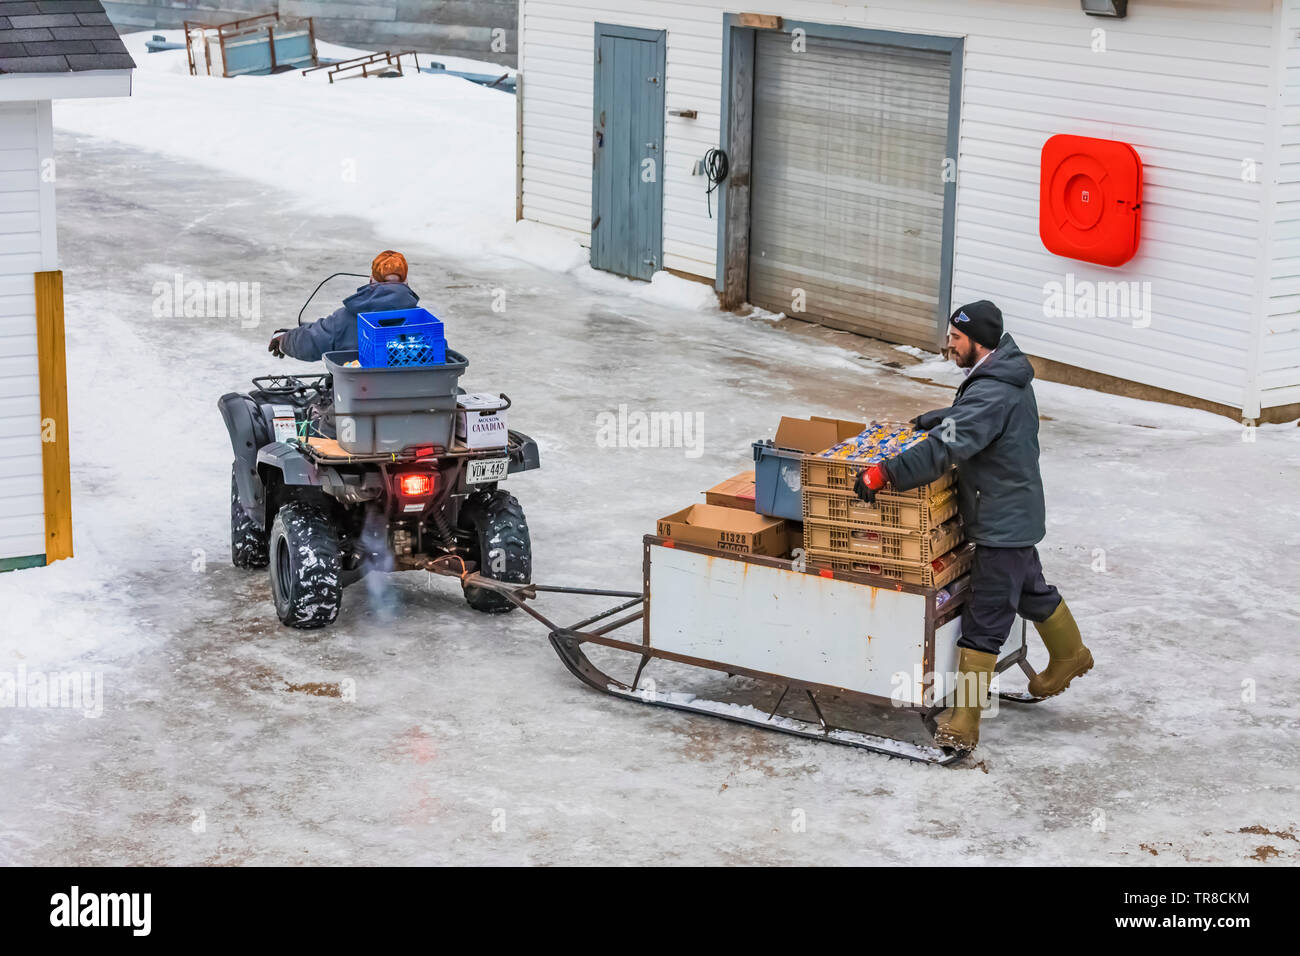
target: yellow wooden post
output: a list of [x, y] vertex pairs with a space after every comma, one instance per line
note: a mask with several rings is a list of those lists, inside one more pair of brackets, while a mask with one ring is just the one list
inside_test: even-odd
[[45, 522], [45, 551], [47, 564], [73, 555], [67, 388], [62, 272], [57, 271], [35, 272], [35, 287]]

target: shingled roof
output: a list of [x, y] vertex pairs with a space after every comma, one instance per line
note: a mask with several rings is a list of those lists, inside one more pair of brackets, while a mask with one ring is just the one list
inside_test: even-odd
[[98, 0], [30, 0], [23, 2], [0, 0], [0, 73], [59, 73], [98, 70], [133, 69], [135, 64]]

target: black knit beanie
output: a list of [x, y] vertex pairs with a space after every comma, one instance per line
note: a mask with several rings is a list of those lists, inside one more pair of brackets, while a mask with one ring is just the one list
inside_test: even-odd
[[980, 300], [958, 308], [950, 318], [950, 324], [959, 331], [986, 348], [993, 349], [997, 347], [1003, 332], [1003, 318], [1000, 309], [989, 300]]

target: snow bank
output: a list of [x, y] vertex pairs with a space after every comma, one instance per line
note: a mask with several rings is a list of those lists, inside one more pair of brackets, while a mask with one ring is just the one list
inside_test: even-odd
[[657, 272], [653, 276], [649, 284], [639, 286], [631, 291], [633, 295], [662, 305], [695, 311], [717, 308], [717, 297], [712, 285], [686, 279], [664, 272]]
[[[458, 256], [475, 256], [510, 248], [514, 226], [515, 98], [506, 92], [490, 90], [457, 77], [408, 72], [401, 78], [340, 79], [331, 85], [323, 73], [221, 79], [189, 76], [184, 49], [147, 54], [143, 43], [156, 32], [176, 41], [184, 38], [181, 30], [129, 34], [123, 38], [138, 65], [131, 98], [57, 101], [53, 112], [58, 128], [107, 138], [214, 167], [273, 186], [300, 198], [305, 209], [357, 216], [373, 223], [378, 243], [396, 245], [412, 240]], [[503, 67], [460, 58], [436, 57], [449, 68], [509, 72]], [[322, 56], [349, 56], [363, 52], [321, 43]], [[536, 252], [537, 239], [530, 236], [527, 251]]]
[[64, 669], [72, 662], [90, 662], [102, 648], [111, 648], [114, 656], [138, 642], [128, 617], [120, 613], [128, 598], [123, 588], [121, 570], [92, 543], [79, 538], [77, 548], [85, 553], [77, 559], [61, 561], [46, 567], [0, 573], [0, 604], [4, 609], [5, 640], [0, 645], [0, 674], [11, 674], [21, 665], [30, 671]]

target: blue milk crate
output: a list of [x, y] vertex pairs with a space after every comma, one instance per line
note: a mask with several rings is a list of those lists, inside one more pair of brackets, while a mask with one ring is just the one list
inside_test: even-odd
[[443, 322], [423, 308], [379, 312], [359, 313], [357, 320], [358, 350], [362, 367], [372, 368], [441, 365], [446, 363], [446, 343]]

